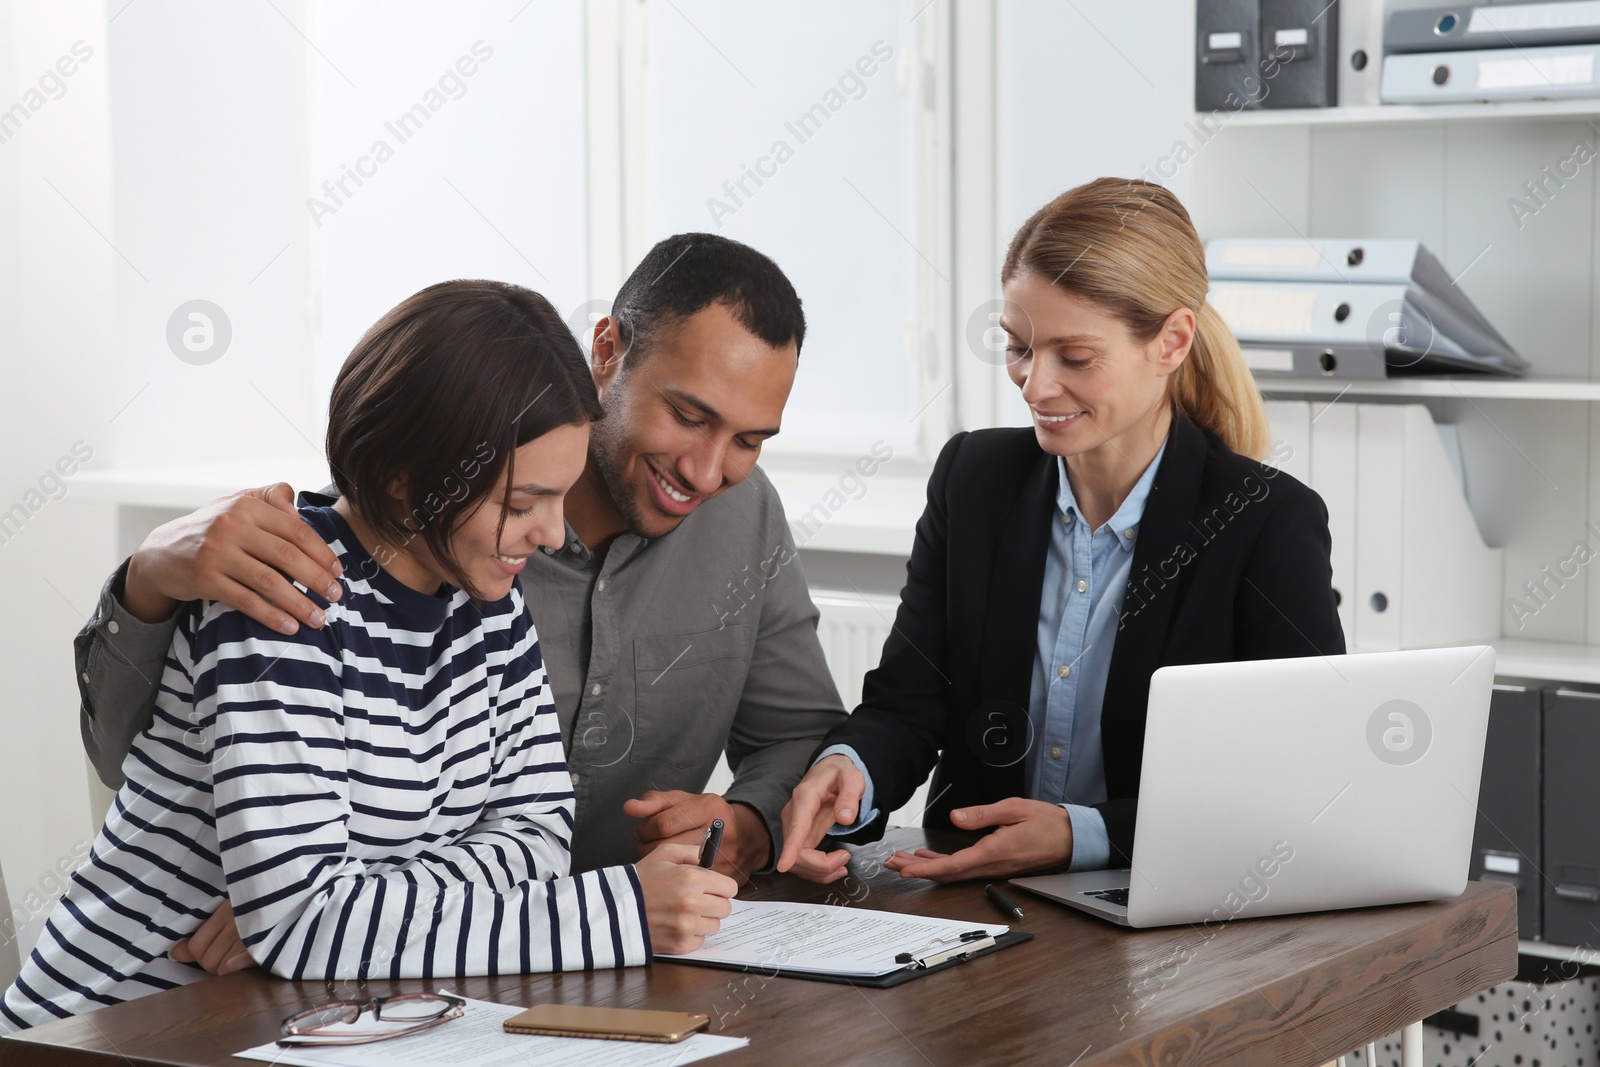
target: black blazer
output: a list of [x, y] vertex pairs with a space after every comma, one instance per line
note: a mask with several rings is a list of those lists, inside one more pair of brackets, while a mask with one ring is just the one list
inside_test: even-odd
[[[875, 807], [884, 814], [902, 806], [937, 764], [925, 826], [948, 829], [950, 810], [1024, 794], [1024, 762], [1032, 740], [1027, 714], [1046, 555], [1058, 488], [1057, 458], [1041, 450], [1031, 429], [990, 429], [958, 434], [945, 445], [930, 478], [926, 509], [918, 523], [896, 620], [878, 667], [865, 676], [862, 705], [822, 743], [852, 745], [872, 773]], [[1107, 826], [1114, 866], [1130, 865], [1151, 673], [1166, 665], [1344, 653], [1345, 645], [1331, 581], [1327, 511], [1319, 495], [1289, 475], [1233, 453], [1214, 435], [1177, 416], [1139, 527], [1102, 706], [1101, 734], [1108, 801], [1097, 806]], [[885, 816], [845, 840], [871, 842], [883, 834]]]

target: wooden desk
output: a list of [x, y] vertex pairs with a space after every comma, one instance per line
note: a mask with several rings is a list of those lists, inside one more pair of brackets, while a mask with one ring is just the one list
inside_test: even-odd
[[[1518, 963], [1514, 891], [1503, 885], [1472, 883], [1460, 898], [1447, 902], [1246, 921], [1207, 930], [1187, 927], [1131, 932], [1019, 892], [1034, 941], [892, 989], [877, 990], [663, 963], [630, 970], [439, 981], [379, 981], [346, 985], [372, 995], [447, 986], [467, 996], [508, 1003], [563, 1002], [710, 1013], [713, 1031], [751, 1038], [748, 1049], [712, 1060], [718, 1067], [783, 1062], [823, 1064], [1129, 1064], [1317, 1066], [1513, 976]], [[215, 979], [27, 1031], [0, 1043], [0, 1065], [239, 1065], [230, 1054], [275, 1039], [283, 1017], [330, 994], [327, 983], [281, 981], [255, 971]], [[900, 879], [880, 866], [893, 847], [916, 847], [925, 840], [921, 830], [900, 830], [878, 845], [856, 849], [852, 877], [824, 888], [786, 876], [761, 877], [746, 897], [827, 901], [979, 921], [1000, 921], [978, 883], [951, 887]]]

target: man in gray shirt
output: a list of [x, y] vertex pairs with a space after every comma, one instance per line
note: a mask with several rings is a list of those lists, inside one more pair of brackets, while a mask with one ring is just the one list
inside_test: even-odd
[[[816, 635], [817, 617], [777, 493], [756, 463], [762, 443], [778, 432], [805, 329], [799, 298], [774, 262], [744, 245], [714, 235], [686, 233], [658, 243], [625, 283], [610, 315], [594, 326], [591, 365], [607, 415], [593, 427], [587, 468], [567, 498], [567, 543], [529, 557], [520, 581], [536, 625], [563, 731], [576, 795], [573, 870], [630, 862], [662, 842], [694, 841], [715, 817], [727, 825], [717, 869], [741, 879], [771, 866], [781, 848], [781, 812], [821, 738], [845, 716]], [[290, 583], [337, 598], [336, 562], [325, 544], [295, 516], [290, 488], [280, 485], [234, 495], [156, 530], [108, 581], [94, 616], [75, 641], [84, 742], [101, 780], [116, 788], [131, 741], [148, 723], [181, 600], [221, 599], [276, 630], [323, 623], [319, 610]], [[700, 793], [724, 750], [736, 777], [725, 795]]]

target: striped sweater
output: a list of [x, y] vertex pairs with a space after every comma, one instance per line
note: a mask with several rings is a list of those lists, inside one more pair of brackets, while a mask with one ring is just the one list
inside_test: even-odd
[[137, 739], [123, 767], [126, 778], [87, 860], [50, 916], [43, 935], [0, 1005], [0, 1032], [22, 1028], [202, 979], [205, 972], [166, 955], [174, 943], [192, 933], [227, 898], [252, 958], [285, 978], [438, 977], [621, 966], [648, 962], [650, 951], [642, 892], [633, 866], [569, 875], [574, 796], [536, 634], [519, 590], [494, 603], [475, 603], [453, 586], [432, 597], [407, 588], [378, 567], [333, 509], [301, 506], [301, 515], [340, 556], [346, 589], [322, 628], [282, 637], [218, 602], [190, 605], [171, 646], [151, 727]]

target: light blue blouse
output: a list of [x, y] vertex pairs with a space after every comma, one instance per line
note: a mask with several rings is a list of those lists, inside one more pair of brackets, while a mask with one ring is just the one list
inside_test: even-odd
[[[1069, 870], [1089, 870], [1107, 867], [1111, 851], [1103, 817], [1091, 805], [1107, 800], [1100, 730], [1101, 708], [1139, 526], [1165, 447], [1164, 443], [1114, 515], [1099, 528], [1090, 530], [1074, 497], [1063, 460], [1058, 457], [1058, 491], [1040, 603], [1029, 704], [1030, 748], [1025, 768], [1026, 796], [1060, 805], [1069, 813], [1075, 842]], [[853, 747], [831, 745], [818, 758], [837, 753], [850, 757], [867, 780], [856, 824], [831, 830], [835, 834], [851, 833], [877, 818], [871, 775]]]

